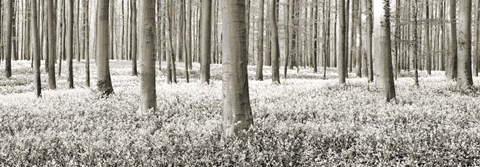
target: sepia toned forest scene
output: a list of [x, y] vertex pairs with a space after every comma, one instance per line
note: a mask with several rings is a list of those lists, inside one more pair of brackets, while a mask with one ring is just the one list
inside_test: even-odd
[[0, 0], [0, 166], [480, 166], [480, 21], [480, 1], [463, 0], [104, 0]]

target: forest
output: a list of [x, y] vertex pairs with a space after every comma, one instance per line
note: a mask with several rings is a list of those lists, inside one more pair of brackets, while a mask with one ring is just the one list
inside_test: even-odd
[[480, 1], [463, 0], [194, 0], [0, 0], [0, 166], [480, 166], [480, 83], [479, 72], [480, 58]]

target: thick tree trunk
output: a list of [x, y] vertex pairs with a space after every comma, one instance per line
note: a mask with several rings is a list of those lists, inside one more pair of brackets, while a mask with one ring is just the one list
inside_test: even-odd
[[413, 41], [414, 39], [413, 46], [413, 64], [415, 72], [414, 72], [415, 74], [414, 76], [415, 84], [418, 88], [419, 87], [418, 72], [418, 50], [419, 46], [418, 33], [418, 0], [413, 0], [416, 2], [412, 3], [412, 8], [414, 11], [413, 18], [414, 22], [413, 29]]
[[70, 0], [65, 3], [68, 3], [68, 10], [67, 16], [68, 18], [66, 23], [67, 27], [66, 36], [66, 46], [68, 69], [68, 78], [69, 88], [72, 89], [74, 88], [74, 82], [73, 77], [74, 79], [73, 72], [73, 65], [72, 60], [74, 55], [73, 48], [74, 50], [73, 38], [73, 34], [74, 14], [74, 0]]
[[156, 58], [155, 53], [155, 42], [154, 44], [155, 36], [155, 0], [141, 0], [140, 3], [140, 13], [139, 30], [141, 36], [139, 41], [140, 45], [140, 55], [142, 56], [141, 63], [141, 98], [142, 96], [140, 107], [141, 112], [145, 113], [151, 110], [156, 110], [156, 97], [155, 74], [156, 70], [155, 69]]
[[253, 125], [253, 120], [249, 96], [248, 79], [247, 66], [248, 62], [246, 40], [245, 33], [238, 33], [241, 32], [246, 32], [245, 9], [245, 0], [223, 0], [220, 1], [222, 13], [223, 50], [223, 93], [223, 121], [224, 135], [227, 137], [239, 135], [241, 136], [242, 131], [246, 130]]
[[459, 15], [457, 25], [458, 23], [458, 61], [457, 65], [458, 69], [457, 80], [457, 87], [461, 89], [470, 89], [473, 85], [471, 60], [472, 54], [471, 50], [472, 46], [471, 47], [472, 35], [471, 30], [472, 30], [471, 26], [472, 16], [471, 18], [472, 10], [472, 0], [460, 0], [459, 3]]
[[264, 45], [263, 41], [264, 31], [264, 0], [260, 0], [260, 6], [259, 13], [260, 11], [259, 19], [259, 23], [258, 28], [259, 26], [258, 33], [257, 49], [256, 75], [256, 80], [263, 80], [263, 63], [264, 65], [263, 58], [263, 54], [264, 50], [263, 49]]
[[374, 24], [374, 36], [375, 46], [376, 46], [374, 55], [375, 57], [376, 76], [378, 77], [376, 84], [379, 88], [384, 90], [386, 94], [386, 100], [387, 102], [395, 98], [395, 90], [393, 74], [392, 59], [390, 33], [390, 9], [389, 0], [385, 0], [381, 3], [375, 3], [374, 6], [375, 19]]
[[272, 64], [272, 81], [275, 83], [279, 84], [280, 82], [280, 77], [279, 73], [280, 63], [279, 58], [280, 60], [280, 52], [278, 35], [277, 16], [276, 17], [277, 13], [277, 0], [269, 0], [271, 1], [270, 20], [271, 42], [272, 48], [271, 52]]
[[109, 22], [109, 0], [97, 0], [98, 5], [97, 10], [97, 15], [98, 20], [97, 25], [97, 54], [98, 60], [97, 67], [97, 85], [98, 89], [102, 94], [104, 96], [108, 96], [114, 92], [113, 88], [110, 75], [109, 64]]
[[366, 30], [367, 28], [366, 35], [366, 39], [367, 37], [366, 43], [367, 47], [366, 52], [368, 60], [369, 70], [369, 82], [373, 82], [374, 81], [373, 58], [373, 42], [372, 38], [373, 30], [373, 5], [372, 0], [367, 0], [367, 23]]
[[426, 52], [425, 50], [426, 58], [426, 66], [427, 74], [430, 75], [431, 75], [432, 65], [432, 53], [431, 48], [430, 31], [430, 13], [429, 9], [430, 7], [427, 0], [425, 5], [426, 7], [426, 25], [425, 23], [426, 31], [425, 29], [426, 37], [425, 35], [426, 41]]
[[207, 83], [207, 85], [210, 81], [210, 77], [211, 45], [211, 28], [212, 1], [210, 0], [202, 0], [201, 5], [202, 5], [201, 10], [201, 16], [200, 41], [200, 62], [201, 66], [200, 81], [202, 83]]

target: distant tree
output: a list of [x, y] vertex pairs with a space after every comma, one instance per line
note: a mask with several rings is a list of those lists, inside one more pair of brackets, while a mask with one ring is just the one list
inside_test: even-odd
[[201, 66], [200, 77], [200, 82], [205, 83], [209, 83], [210, 81], [210, 67], [211, 55], [211, 24], [212, 24], [211, 20], [212, 16], [211, 17], [212, 11], [212, 1], [210, 0], [202, 0], [201, 5], [201, 25], [200, 31], [201, 29], [200, 36], [200, 62]]
[[224, 134], [226, 137], [240, 135], [243, 130], [247, 130], [253, 124], [253, 120], [249, 95], [247, 66], [248, 62], [246, 40], [246, 34], [241, 32], [246, 32], [245, 1], [243, 0], [221, 0], [222, 17], [223, 47], [222, 49], [223, 53], [223, 121]]
[[345, 11], [345, 0], [339, 0], [338, 3], [339, 12], [337, 13], [339, 14], [338, 19], [338, 23], [337, 30], [338, 34], [337, 43], [337, 61], [339, 80], [339, 84], [345, 84], [346, 82], [346, 76], [345, 76], [347, 69], [347, 65], [344, 59], [346, 59], [345, 58], [347, 54], [346, 48], [347, 42], [345, 41], [345, 37], [347, 34], [347, 30], [346, 25], [347, 19]]
[[98, 59], [97, 66], [97, 85], [98, 89], [102, 94], [104, 96], [108, 96], [114, 92], [111, 80], [110, 72], [109, 67], [109, 27], [109, 8], [110, 0], [98, 0], [97, 3], [97, 34], [97, 61]]
[[471, 47], [472, 39], [472, 23], [471, 25], [472, 19], [472, 0], [460, 0], [459, 3], [459, 15], [457, 23], [459, 28], [458, 31], [458, 61], [457, 65], [458, 69], [457, 80], [457, 87], [461, 89], [468, 89], [473, 86], [472, 71], [472, 45]]
[[375, 46], [376, 46], [374, 51], [376, 71], [376, 75], [378, 78], [376, 83], [378, 87], [385, 90], [387, 102], [395, 98], [395, 90], [393, 74], [392, 60], [390, 32], [390, 0], [385, 0], [381, 3], [375, 3], [374, 6], [375, 19], [374, 20], [374, 36]]
[[412, 9], [414, 10], [413, 17], [413, 22], [414, 20], [413, 27], [413, 49], [413, 64], [415, 72], [414, 71], [415, 75], [414, 76], [415, 84], [418, 88], [419, 87], [418, 72], [418, 53], [419, 47], [418, 34], [418, 0], [414, 0], [414, 3], [412, 3]]
[[73, 64], [72, 61], [74, 54], [74, 43], [73, 38], [74, 12], [74, 0], [68, 0], [68, 9], [65, 11], [68, 11], [67, 16], [68, 17], [66, 25], [67, 25], [66, 40], [67, 64], [68, 62], [68, 78], [69, 88], [72, 89], [74, 88]]
[[40, 41], [38, 33], [37, 9], [37, 0], [32, 0], [31, 3], [31, 28], [32, 44], [32, 53], [34, 61], [35, 85], [36, 94], [37, 98], [42, 96], [41, 89], [41, 79], [40, 62], [41, 64], [39, 41]]
[[55, 35], [56, 33], [55, 26], [55, 22], [54, 17], [55, 19], [56, 13], [53, 4], [53, 0], [48, 0], [47, 3], [47, 29], [48, 33], [47, 42], [48, 50], [47, 48], [48, 58], [48, 76], [49, 88], [52, 89], [56, 89], [55, 67], [55, 63], [56, 59], [55, 60], [56, 54], [56, 42], [55, 44], [56, 39]]
[[272, 81], [279, 84], [280, 82], [280, 76], [279, 72], [280, 64], [280, 53], [278, 36], [277, 15], [277, 0], [269, 0], [271, 1], [270, 18], [271, 43], [272, 47], [271, 49], [272, 67]]
[[258, 34], [257, 49], [256, 75], [256, 80], [263, 80], [263, 63], [264, 65], [263, 58], [264, 60], [263, 54], [264, 50], [263, 49], [264, 45], [263, 41], [264, 31], [264, 0], [259, 0], [259, 13], [260, 11], [259, 17]]
[[151, 109], [156, 110], [156, 97], [155, 74], [155, 65], [156, 61], [155, 48], [155, 29], [152, 27], [155, 27], [155, 0], [141, 0], [140, 3], [140, 15], [139, 28], [140, 36], [139, 41], [140, 45], [140, 55], [142, 56], [141, 63], [142, 68], [141, 75], [141, 94], [142, 98], [141, 102], [140, 107], [141, 112], [145, 113]]
[[5, 13], [5, 18], [4, 18], [6, 23], [5, 26], [6, 27], [4, 32], [5, 32], [4, 36], [5, 36], [4, 46], [5, 50], [5, 74], [7, 78], [10, 78], [12, 75], [11, 63], [12, 55], [12, 21], [13, 5], [12, 0], [6, 0], [5, 4], [4, 5], [6, 10], [4, 11]]

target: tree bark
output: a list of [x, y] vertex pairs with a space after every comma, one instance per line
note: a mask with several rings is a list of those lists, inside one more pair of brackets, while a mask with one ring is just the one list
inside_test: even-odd
[[108, 96], [114, 92], [113, 86], [112, 85], [109, 67], [109, 26], [109, 1], [111, 0], [97, 0], [98, 5], [97, 10], [98, 17], [97, 30], [97, 60], [98, 60], [97, 67], [97, 86], [99, 91], [101, 92], [103, 96]]
[[271, 42], [272, 48], [271, 52], [272, 64], [272, 81], [275, 83], [280, 84], [280, 77], [279, 73], [280, 63], [279, 58], [280, 60], [280, 52], [278, 35], [277, 16], [277, 0], [270, 0], [271, 2], [270, 18], [271, 38]]
[[223, 103], [223, 121], [224, 135], [227, 137], [241, 135], [242, 131], [246, 130], [253, 125], [253, 120], [249, 95], [247, 66], [248, 62], [246, 40], [246, 33], [241, 32], [246, 32], [245, 7], [245, 0], [224, 0], [220, 1], [222, 13], [223, 50]]
[[263, 63], [264, 65], [263, 58], [263, 54], [264, 50], [263, 49], [264, 45], [263, 41], [264, 31], [264, 0], [260, 0], [260, 6], [259, 13], [260, 11], [259, 19], [259, 23], [258, 28], [259, 26], [258, 33], [257, 49], [256, 75], [256, 80], [263, 80]]
[[32, 52], [34, 60], [34, 65], [35, 85], [36, 94], [37, 98], [42, 96], [41, 89], [41, 77], [40, 64], [41, 62], [39, 42], [40, 40], [38, 34], [38, 29], [37, 24], [38, 26], [37, 15], [37, 0], [32, 0], [31, 3], [31, 29], [32, 41]]
[[74, 79], [73, 72], [73, 65], [72, 61], [74, 54], [73, 50], [74, 46], [73, 41], [73, 34], [74, 14], [74, 0], [70, 0], [65, 3], [68, 3], [68, 11], [67, 15], [68, 19], [68, 22], [65, 23], [67, 27], [66, 38], [66, 46], [68, 69], [68, 78], [69, 88], [72, 89], [74, 88], [74, 82], [73, 77]]
[[455, 80], [457, 77], [458, 70], [457, 65], [458, 54], [457, 49], [457, 31], [456, 4], [456, 0], [450, 0], [450, 14], [451, 26], [451, 30], [450, 35], [451, 33], [450, 53], [448, 68], [448, 73], [447, 78], [452, 79], [450, 80]]
[[202, 0], [201, 5], [201, 26], [200, 31], [201, 29], [200, 36], [200, 58], [201, 69], [200, 78], [200, 82], [209, 84], [210, 80], [210, 67], [211, 55], [211, 24], [212, 24], [211, 20], [212, 16], [211, 17], [212, 11], [212, 0]]
[[4, 40], [5, 48], [5, 74], [7, 78], [10, 78], [12, 75], [11, 63], [12, 47], [12, 19], [13, 7], [12, 0], [6, 0], [6, 2], [4, 5], [6, 10], [4, 11], [5, 13], [5, 18], [6, 27], [4, 33], [5, 31], [4, 37], [5, 35], [5, 42]]
[[339, 0], [338, 3], [339, 11], [337, 31], [338, 32], [337, 51], [337, 59], [338, 66], [339, 84], [345, 84], [346, 82], [346, 74], [347, 68], [345, 60], [346, 56], [347, 58], [346, 44], [347, 46], [345, 39], [347, 29], [346, 26], [346, 22], [347, 18], [345, 12], [345, 0]]
[[55, 39], [56, 41], [55, 32], [55, 24], [54, 20], [55, 14], [56, 13], [53, 4], [53, 0], [49, 0], [48, 2], [47, 0], [47, 17], [48, 27], [47, 25], [48, 33], [47, 45], [48, 47], [48, 73], [49, 79], [48, 77], [49, 87], [51, 89], [56, 89], [55, 67], [56, 55], [56, 49]]
[[131, 2], [132, 14], [130, 22], [131, 20], [131, 30], [130, 30], [132, 34], [131, 46], [132, 68], [132, 74], [133, 76], [137, 76], [138, 75], [137, 64], [137, 40], [138, 42], [137, 33], [137, 8], [136, 3], [139, 1], [132, 0]]
[[379, 80], [377, 80], [376, 84], [379, 88], [385, 90], [386, 100], [388, 102], [395, 98], [395, 90], [393, 74], [392, 60], [390, 32], [390, 9], [389, 0], [385, 0], [381, 3], [375, 3], [374, 6], [375, 19], [374, 24], [375, 31], [374, 36], [376, 48], [374, 54], [375, 58], [376, 74]]
[[154, 44], [155, 36], [155, 0], [141, 0], [140, 3], [140, 20], [139, 24], [140, 34], [141, 35], [139, 43], [140, 43], [140, 55], [142, 56], [141, 63], [142, 68], [141, 75], [141, 98], [142, 96], [140, 107], [141, 112], [145, 113], [151, 110], [156, 110], [156, 97], [155, 74], [156, 70], [155, 69], [156, 58], [155, 51], [155, 42]]
[[472, 30], [471, 26], [472, 16], [471, 18], [472, 10], [472, 0], [460, 0], [459, 3], [459, 15], [457, 25], [458, 23], [458, 61], [457, 68], [458, 66], [457, 83], [457, 87], [464, 90], [472, 87], [473, 85], [471, 59], [472, 55], [471, 48], [472, 36], [471, 30]]

